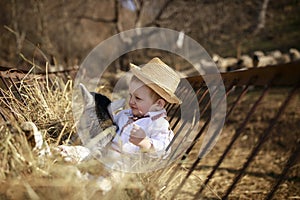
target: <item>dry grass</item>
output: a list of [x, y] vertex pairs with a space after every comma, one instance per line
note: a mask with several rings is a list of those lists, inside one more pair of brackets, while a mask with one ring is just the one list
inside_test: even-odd
[[60, 144], [68, 144], [72, 136], [76, 136], [76, 128], [73, 121], [71, 104], [72, 102], [72, 81], [68, 81], [65, 85], [60, 78], [53, 77], [50, 85], [50, 79], [45, 79], [40, 76], [35, 76], [29, 77], [29, 75], [18, 83], [17, 82], [19, 94], [11, 88], [9, 91], [2, 90], [4, 95], [1, 99], [1, 111], [8, 120], [6, 121], [2, 120], [0, 126], [0, 183], [0, 199], [100, 199], [134, 199], [155, 199], [156, 191], [149, 181], [144, 180], [145, 175], [135, 174], [124, 174], [120, 172], [111, 171], [103, 166], [98, 160], [94, 159], [81, 163], [68, 163], [54, 150], [51, 155], [40, 156], [40, 152], [34, 148], [35, 144], [32, 135], [22, 129], [22, 123], [28, 121], [33, 122], [42, 134], [45, 143], [49, 144], [52, 150]]
[[11, 113], [9, 122], [15, 121], [19, 124], [26, 121], [30, 121], [35, 123], [39, 129], [44, 131], [49, 140], [55, 139], [57, 142], [62, 143], [73, 134], [75, 133], [75, 129], [72, 117], [71, 99], [72, 81], [68, 81], [65, 85], [58, 76], [52, 83], [50, 87], [47, 81], [38, 76], [32, 78], [24, 79], [18, 83], [17, 82], [19, 94], [11, 89], [10, 91], [2, 91], [5, 95], [1, 99], [1, 104], [7, 108], [6, 113]]
[[[80, 171], [78, 166], [65, 163], [58, 155], [52, 154], [52, 156], [39, 156], [39, 152], [34, 150], [34, 142], [31, 135], [22, 130], [21, 124], [26, 121], [34, 122], [42, 134], [45, 142], [49, 143], [51, 148], [63, 143], [68, 143], [71, 137], [76, 131], [72, 117], [71, 102], [72, 83], [70, 80], [65, 84], [58, 78], [53, 79], [51, 86], [48, 80], [43, 80], [42, 77], [36, 76], [31, 78], [27, 78], [18, 83], [18, 89], [21, 95], [16, 97], [16, 91], [3, 91], [4, 95], [1, 99], [1, 103], [2, 111], [9, 120], [1, 123], [0, 128], [1, 132], [0, 171], [1, 184], [0, 195], [0, 199], [60, 199], [63, 197], [70, 199], [90, 199], [89, 196], [97, 192], [100, 187], [95, 187], [89, 179], [84, 176], [84, 172]], [[98, 165], [97, 169], [102, 169]]]

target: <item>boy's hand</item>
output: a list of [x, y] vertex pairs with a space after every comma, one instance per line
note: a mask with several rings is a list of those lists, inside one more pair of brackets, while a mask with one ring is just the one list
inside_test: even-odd
[[132, 129], [131, 132], [129, 140], [132, 144], [136, 145], [145, 150], [149, 150], [150, 149], [152, 145], [149, 139], [147, 137], [146, 139], [146, 134], [143, 129], [139, 127], [140, 126], [134, 124]]

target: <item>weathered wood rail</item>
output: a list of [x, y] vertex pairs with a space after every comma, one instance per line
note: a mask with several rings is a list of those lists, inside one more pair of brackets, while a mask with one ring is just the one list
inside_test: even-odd
[[[236, 199], [257, 198], [261, 199], [300, 198], [300, 130], [299, 88], [300, 84], [300, 62], [286, 64], [226, 73], [221, 74], [225, 86], [228, 105], [224, 129], [217, 145], [217, 150], [212, 152], [203, 158], [198, 156], [198, 143], [206, 130], [210, 120], [210, 95], [203, 78], [199, 76], [186, 78], [195, 91], [201, 111], [201, 119], [199, 131], [184, 155], [172, 170], [168, 178], [163, 180], [161, 193], [168, 188], [176, 176], [182, 169], [186, 169], [184, 177], [179, 181], [174, 189], [170, 189], [167, 195], [161, 194], [160, 198], [175, 199], [187, 198], [192, 199]], [[0, 78], [0, 85], [3, 90], [14, 91], [15, 98], [22, 98], [18, 91], [18, 84], [27, 74], [16, 70], [5, 70], [1, 67]], [[173, 116], [180, 116], [180, 107], [168, 106], [167, 110], [171, 113], [170, 122], [172, 128], [177, 130], [176, 134], [180, 136], [184, 123], [179, 123], [179, 119]], [[49, 80], [56, 76], [61, 76], [64, 81], [74, 78], [76, 71], [74, 69], [47, 74]], [[187, 195], [185, 187], [193, 175], [198, 176], [201, 175], [200, 185], [195, 185], [192, 192]], [[3, 120], [7, 120], [6, 112], [2, 112], [4, 108], [2, 104], [0, 113]], [[291, 121], [286, 116], [287, 112], [292, 115]], [[1, 99], [6, 97], [1, 89]], [[284, 129], [290, 126], [296, 130]], [[268, 102], [269, 98], [276, 98], [275, 100]], [[273, 97], [272, 93], [281, 97]], [[252, 189], [254, 183], [258, 184]], [[44, 73], [38, 76], [46, 76]], [[282, 120], [283, 116], [287, 121]], [[282, 123], [285, 127], [281, 128]]]

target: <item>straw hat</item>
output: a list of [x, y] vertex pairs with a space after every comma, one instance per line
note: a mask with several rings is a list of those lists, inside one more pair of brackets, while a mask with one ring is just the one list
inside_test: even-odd
[[178, 74], [172, 69], [158, 58], [156, 56], [142, 67], [139, 67], [131, 63], [130, 64], [131, 70], [134, 75], [152, 89], [169, 103], [181, 104], [181, 101], [175, 94], [176, 89], [180, 81], [180, 78]]

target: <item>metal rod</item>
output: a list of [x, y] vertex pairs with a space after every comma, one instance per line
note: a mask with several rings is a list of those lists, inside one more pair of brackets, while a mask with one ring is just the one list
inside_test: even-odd
[[[236, 132], [232, 139], [230, 143], [225, 150], [218, 161], [214, 166], [213, 169], [207, 177], [205, 181], [197, 193], [196, 196], [198, 196], [201, 194], [205, 187], [209, 182], [220, 165], [223, 161], [227, 154], [231, 148], [233, 144], [238, 137], [240, 133], [238, 132]], [[234, 109], [241, 99], [246, 93], [248, 90], [248, 88], [251, 83], [253, 79], [251, 78], [246, 86], [237, 98], [229, 110], [227, 114], [227, 117], [225, 123], [228, 121], [229, 117]], [[267, 87], [263, 93], [262, 93], [260, 97], [257, 101], [255, 105], [254, 103], [252, 110], [254, 111], [256, 107], [259, 103], [265, 94], [264, 95], [265, 91], [266, 93]], [[247, 114], [249, 115], [248, 118], [246, 117], [244, 122], [241, 126], [244, 124], [246, 124], [249, 119], [252, 113], [251, 111]], [[242, 131], [242, 129], [238, 129], [238, 130]]]
[[[173, 194], [171, 199], [174, 199], [183, 186], [186, 182], [189, 177], [195, 169], [198, 164], [202, 158], [202, 157], [200, 154], [194, 162], [192, 166], [189, 170], [185, 177], [184, 178], [181, 182], [180, 185], [175, 189], [176, 193], [173, 193]], [[211, 137], [207, 144], [204, 147], [205, 150], [210, 147], [212, 142], [215, 138], [216, 135], [218, 135], [218, 133], [214, 133], [213, 137]], [[215, 96], [217, 92], [218, 88], [217, 86], [214, 92], [213, 90], [213, 94], [212, 94], [210, 99], [208, 103], [206, 104], [210, 104], [210, 103]], [[224, 99], [220, 99], [217, 104], [217, 108], [223, 100]], [[222, 81], [218, 84], [222, 84], [223, 81]], [[226, 98], [226, 96], [225, 94], [223, 98]], [[229, 87], [231, 88], [233, 85], [233, 84]], [[230, 90], [226, 91], [229, 92]], [[218, 128], [217, 130], [219, 130]], [[207, 110], [207, 107], [206, 108]], [[195, 142], [195, 139], [194, 140]]]
[[276, 115], [269, 124], [269, 126], [265, 131], [261, 137], [261, 138], [255, 147], [252, 151], [247, 160], [244, 164], [238, 175], [235, 178], [233, 182], [226, 192], [223, 197], [223, 199], [227, 199], [229, 195], [235, 187], [238, 182], [241, 178], [245, 172], [245, 171], [249, 165], [252, 161], [259, 151], [263, 143], [266, 141], [269, 134], [281, 115], [284, 111], [299, 85], [297, 84], [290, 92], [285, 100], [280, 107]]

